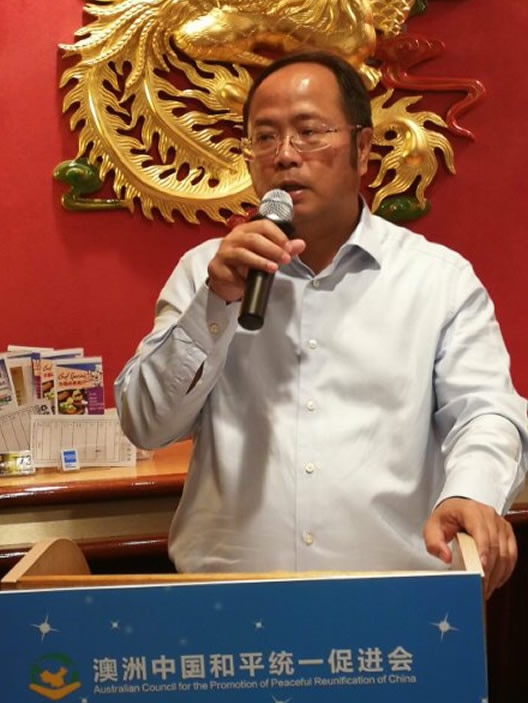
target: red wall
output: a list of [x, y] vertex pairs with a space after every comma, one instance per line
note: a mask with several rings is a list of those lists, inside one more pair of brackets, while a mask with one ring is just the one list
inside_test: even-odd
[[[65, 188], [52, 180], [52, 171], [59, 162], [76, 156], [77, 142], [61, 112], [62, 96], [56, 86], [64, 68], [56, 45], [73, 41], [73, 32], [82, 25], [82, 0], [20, 0], [0, 3], [2, 87], [0, 97], [2, 224], [2, 274], [0, 350], [10, 343], [63, 347], [84, 346], [87, 353], [103, 355], [107, 389], [141, 337], [150, 329], [154, 302], [161, 286], [184, 250], [222, 231], [220, 227], [205, 220], [200, 227], [146, 220], [139, 212], [73, 213], [63, 210], [59, 199]], [[495, 0], [430, 0], [428, 13], [411, 21], [409, 28], [447, 43], [446, 54], [420, 68], [423, 74], [479, 78], [488, 89], [488, 98], [460, 120], [477, 135], [475, 143], [454, 138], [457, 176], [450, 176], [442, 168], [428, 192], [434, 206], [431, 213], [411, 227], [457, 250], [470, 259], [495, 300], [498, 317], [511, 354], [514, 379], [519, 392], [528, 395], [528, 369], [523, 356], [528, 333], [524, 327], [528, 303], [523, 291], [526, 248], [524, 156], [528, 153], [528, 133], [523, 124], [528, 105], [526, 86], [526, 28], [528, 24], [528, 2]], [[445, 107], [461, 94], [443, 97]], [[417, 109], [433, 109], [424, 103]], [[114, 403], [110, 392], [106, 405]]]

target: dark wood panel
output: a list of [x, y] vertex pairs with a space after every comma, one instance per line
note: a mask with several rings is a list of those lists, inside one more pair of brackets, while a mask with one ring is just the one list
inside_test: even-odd
[[512, 521], [518, 543], [519, 559], [515, 570], [511, 578], [504, 586], [493, 594], [487, 605], [487, 640], [489, 691], [489, 703], [526, 703], [528, 699], [528, 504], [523, 511], [517, 511]]
[[[145, 573], [173, 573], [174, 568], [167, 555], [167, 535], [154, 536], [150, 535], [138, 535], [97, 540], [81, 540], [77, 542], [81, 548], [94, 574]], [[0, 579], [22, 558], [29, 548], [21, 546], [0, 550]]]

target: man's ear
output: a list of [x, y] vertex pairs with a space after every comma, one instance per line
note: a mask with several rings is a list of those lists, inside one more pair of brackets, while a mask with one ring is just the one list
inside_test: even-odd
[[368, 166], [369, 156], [372, 144], [373, 130], [371, 127], [365, 127], [357, 134], [357, 165], [358, 173], [361, 177], [367, 172]]

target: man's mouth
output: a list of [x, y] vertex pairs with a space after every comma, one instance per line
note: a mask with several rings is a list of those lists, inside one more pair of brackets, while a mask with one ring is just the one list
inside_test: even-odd
[[279, 188], [289, 193], [296, 192], [305, 189], [305, 186], [299, 183], [295, 182], [286, 182], [288, 183], [284, 183], [280, 184]]

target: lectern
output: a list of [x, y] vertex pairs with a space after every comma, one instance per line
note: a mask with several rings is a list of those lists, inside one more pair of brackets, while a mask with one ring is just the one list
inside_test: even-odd
[[68, 540], [56, 540], [36, 545], [3, 579], [0, 594], [0, 666], [2, 703], [28, 703], [48, 700], [80, 703], [167, 703], [173, 700], [194, 703], [262, 701], [268, 703], [424, 703], [485, 703], [487, 696], [481, 569], [474, 544], [466, 534], [456, 539], [460, 559], [450, 572], [279, 573], [223, 575], [91, 575], [80, 549]]

